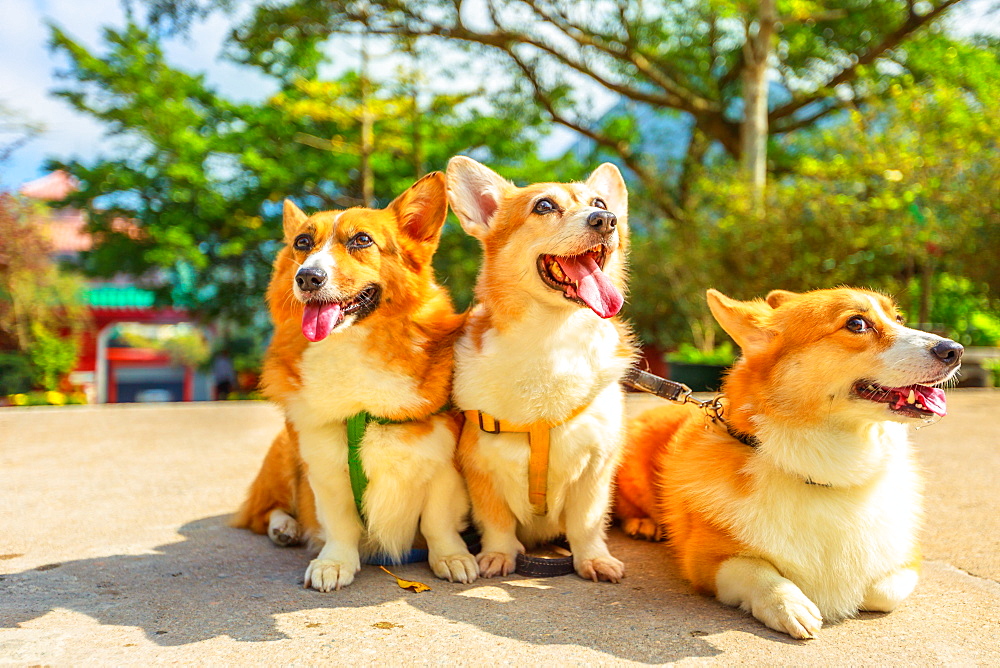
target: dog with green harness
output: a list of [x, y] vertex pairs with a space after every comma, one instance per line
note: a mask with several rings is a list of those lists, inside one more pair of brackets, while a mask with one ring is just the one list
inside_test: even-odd
[[[462, 537], [469, 509], [468, 495], [454, 460], [461, 415], [445, 409], [450, 399], [453, 345], [465, 318], [454, 310], [446, 290], [435, 283], [431, 262], [447, 212], [443, 174], [425, 176], [383, 210], [358, 208], [307, 215], [287, 201], [284, 218], [285, 245], [276, 259], [267, 298], [276, 330], [265, 360], [262, 384], [265, 395], [283, 408], [287, 419], [286, 438], [277, 438], [234, 523], [272, 535], [289, 535], [322, 543], [321, 550], [305, 571], [305, 586], [326, 592], [351, 584], [362, 563], [398, 562], [414, 556], [413, 546], [425, 541], [429, 565], [437, 577], [467, 583], [478, 578], [478, 568]], [[299, 523], [313, 512], [314, 522]]]

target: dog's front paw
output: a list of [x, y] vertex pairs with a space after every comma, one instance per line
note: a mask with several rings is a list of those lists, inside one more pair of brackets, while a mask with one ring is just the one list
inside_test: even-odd
[[301, 542], [302, 534], [302, 530], [301, 526], [294, 517], [279, 509], [275, 509], [270, 514], [269, 519], [268, 536], [274, 544], [282, 547], [293, 546]]
[[352, 583], [356, 574], [360, 569], [360, 563], [351, 564], [341, 561], [322, 559], [314, 559], [309, 565], [305, 573], [304, 584], [306, 588], [310, 587], [321, 592], [328, 592], [339, 589]]
[[508, 575], [515, 570], [516, 562], [516, 553], [490, 552], [482, 552], [477, 557], [480, 575], [485, 578], [493, 577], [497, 575], [504, 576]]
[[816, 605], [793, 583], [788, 582], [777, 587], [759, 602], [752, 605], [751, 611], [753, 616], [769, 627], [798, 639], [812, 639], [821, 628], [823, 619]]
[[655, 521], [650, 518], [629, 518], [622, 521], [622, 529], [629, 537], [651, 541], [662, 541], [665, 537], [661, 528]]
[[466, 584], [474, 582], [480, 574], [476, 559], [470, 554], [466, 552], [444, 556], [439, 558], [432, 557], [430, 561], [431, 568], [436, 576], [441, 579], [445, 579], [451, 582], [458, 582]]
[[609, 555], [607, 556], [581, 560], [576, 566], [576, 571], [582, 578], [596, 582], [603, 580], [614, 583], [619, 583], [624, 577], [625, 568], [623, 562]]

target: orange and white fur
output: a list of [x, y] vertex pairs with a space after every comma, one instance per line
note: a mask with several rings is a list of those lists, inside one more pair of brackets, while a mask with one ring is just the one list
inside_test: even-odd
[[797, 638], [812, 638], [824, 622], [851, 617], [860, 610], [889, 612], [911, 593], [918, 580], [919, 551], [917, 535], [921, 517], [921, 481], [907, 434], [908, 422], [945, 414], [944, 392], [934, 386], [952, 379], [958, 369], [963, 348], [953, 341], [905, 327], [893, 301], [872, 291], [842, 288], [799, 294], [775, 290], [764, 300], [740, 302], [709, 289], [708, 302], [714, 317], [742, 348], [742, 355], [723, 383], [725, 425], [711, 421], [693, 405], [666, 405], [646, 412], [630, 424], [628, 451], [618, 478], [616, 512], [628, 534], [652, 537], [665, 530], [685, 577], [702, 593], [713, 594], [723, 603], [744, 609], [768, 626]]
[[463, 228], [483, 244], [483, 261], [475, 292], [476, 302], [456, 347], [453, 399], [459, 409], [480, 411], [521, 426], [541, 420], [559, 424], [583, 407], [583, 412], [550, 431], [547, 514], [534, 516], [528, 494], [528, 440], [525, 433], [477, 433], [477, 438], [459, 445], [459, 461], [470, 492], [474, 518], [482, 533], [482, 551], [477, 557], [484, 578], [513, 571], [517, 554], [532, 545], [566, 534], [579, 576], [618, 582], [624, 575], [624, 565], [609, 553], [605, 538], [612, 480], [622, 447], [624, 400], [619, 381], [634, 355], [628, 328], [613, 318], [622, 304], [626, 281], [627, 191], [619, 171], [611, 164], [600, 165], [584, 183], [541, 183], [519, 188], [472, 159], [457, 156], [448, 163], [448, 199]]
[[[261, 532], [266, 525], [273, 540], [279, 544], [296, 542], [301, 532], [318, 526], [323, 548], [305, 572], [305, 585], [326, 592], [350, 584], [361, 567], [361, 553], [380, 551], [396, 558], [411, 547], [418, 527], [428, 544], [430, 566], [438, 577], [469, 583], [477, 578], [476, 563], [459, 534], [469, 508], [468, 497], [454, 461], [458, 427], [456, 414], [439, 412], [450, 401], [452, 348], [464, 319], [454, 311], [446, 291], [435, 283], [431, 263], [447, 213], [444, 175], [437, 171], [420, 180], [383, 210], [359, 208], [306, 215], [287, 200], [284, 211], [284, 248], [277, 257], [267, 297], [276, 329], [266, 357], [262, 381], [265, 394], [285, 409], [288, 428], [277, 438], [234, 523]], [[363, 523], [356, 509], [348, 470], [345, 420], [362, 410], [404, 424], [369, 424], [360, 448], [360, 460], [369, 480], [363, 499], [367, 522]], [[315, 497], [315, 519], [311, 519], [310, 495]], [[304, 528], [295, 518], [305, 518]]]

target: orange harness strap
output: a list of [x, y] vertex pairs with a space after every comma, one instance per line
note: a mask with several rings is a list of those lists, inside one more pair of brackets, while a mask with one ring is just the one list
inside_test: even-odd
[[550, 436], [550, 430], [568, 422], [582, 413], [590, 404], [576, 408], [564, 421], [554, 423], [542, 420], [526, 425], [518, 425], [505, 420], [500, 420], [479, 410], [464, 410], [466, 421], [461, 434], [461, 441], [478, 438], [476, 428], [487, 433], [527, 433], [530, 448], [528, 471], [529, 500], [536, 515], [547, 515], [547, 490]]

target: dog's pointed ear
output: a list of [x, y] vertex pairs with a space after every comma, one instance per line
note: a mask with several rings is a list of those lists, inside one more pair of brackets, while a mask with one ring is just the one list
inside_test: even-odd
[[302, 228], [308, 217], [306, 214], [289, 199], [285, 199], [283, 205], [283, 233], [285, 242], [290, 243], [295, 236]]
[[627, 217], [628, 203], [628, 196], [626, 184], [619, 169], [613, 163], [603, 163], [594, 170], [585, 182], [587, 186], [599, 193], [610, 211], [620, 219]]
[[720, 325], [734, 340], [746, 356], [761, 351], [766, 348], [773, 335], [766, 325], [766, 315], [771, 309], [765, 302], [758, 300], [745, 302], [732, 299], [713, 289], [709, 289], [706, 293], [707, 301], [712, 314]]
[[448, 200], [463, 228], [468, 234], [481, 240], [487, 236], [503, 195], [513, 184], [478, 162], [464, 156], [455, 156], [449, 160], [447, 168], [447, 184]]
[[394, 212], [399, 222], [400, 230], [411, 238], [419, 242], [437, 242], [447, 215], [447, 200], [445, 190], [445, 178], [443, 172], [437, 171], [424, 176], [390, 203], [387, 208]]
[[766, 297], [766, 301], [771, 308], [777, 308], [784, 303], [791, 299], [799, 296], [799, 294], [794, 292], [778, 289], [771, 291]]

